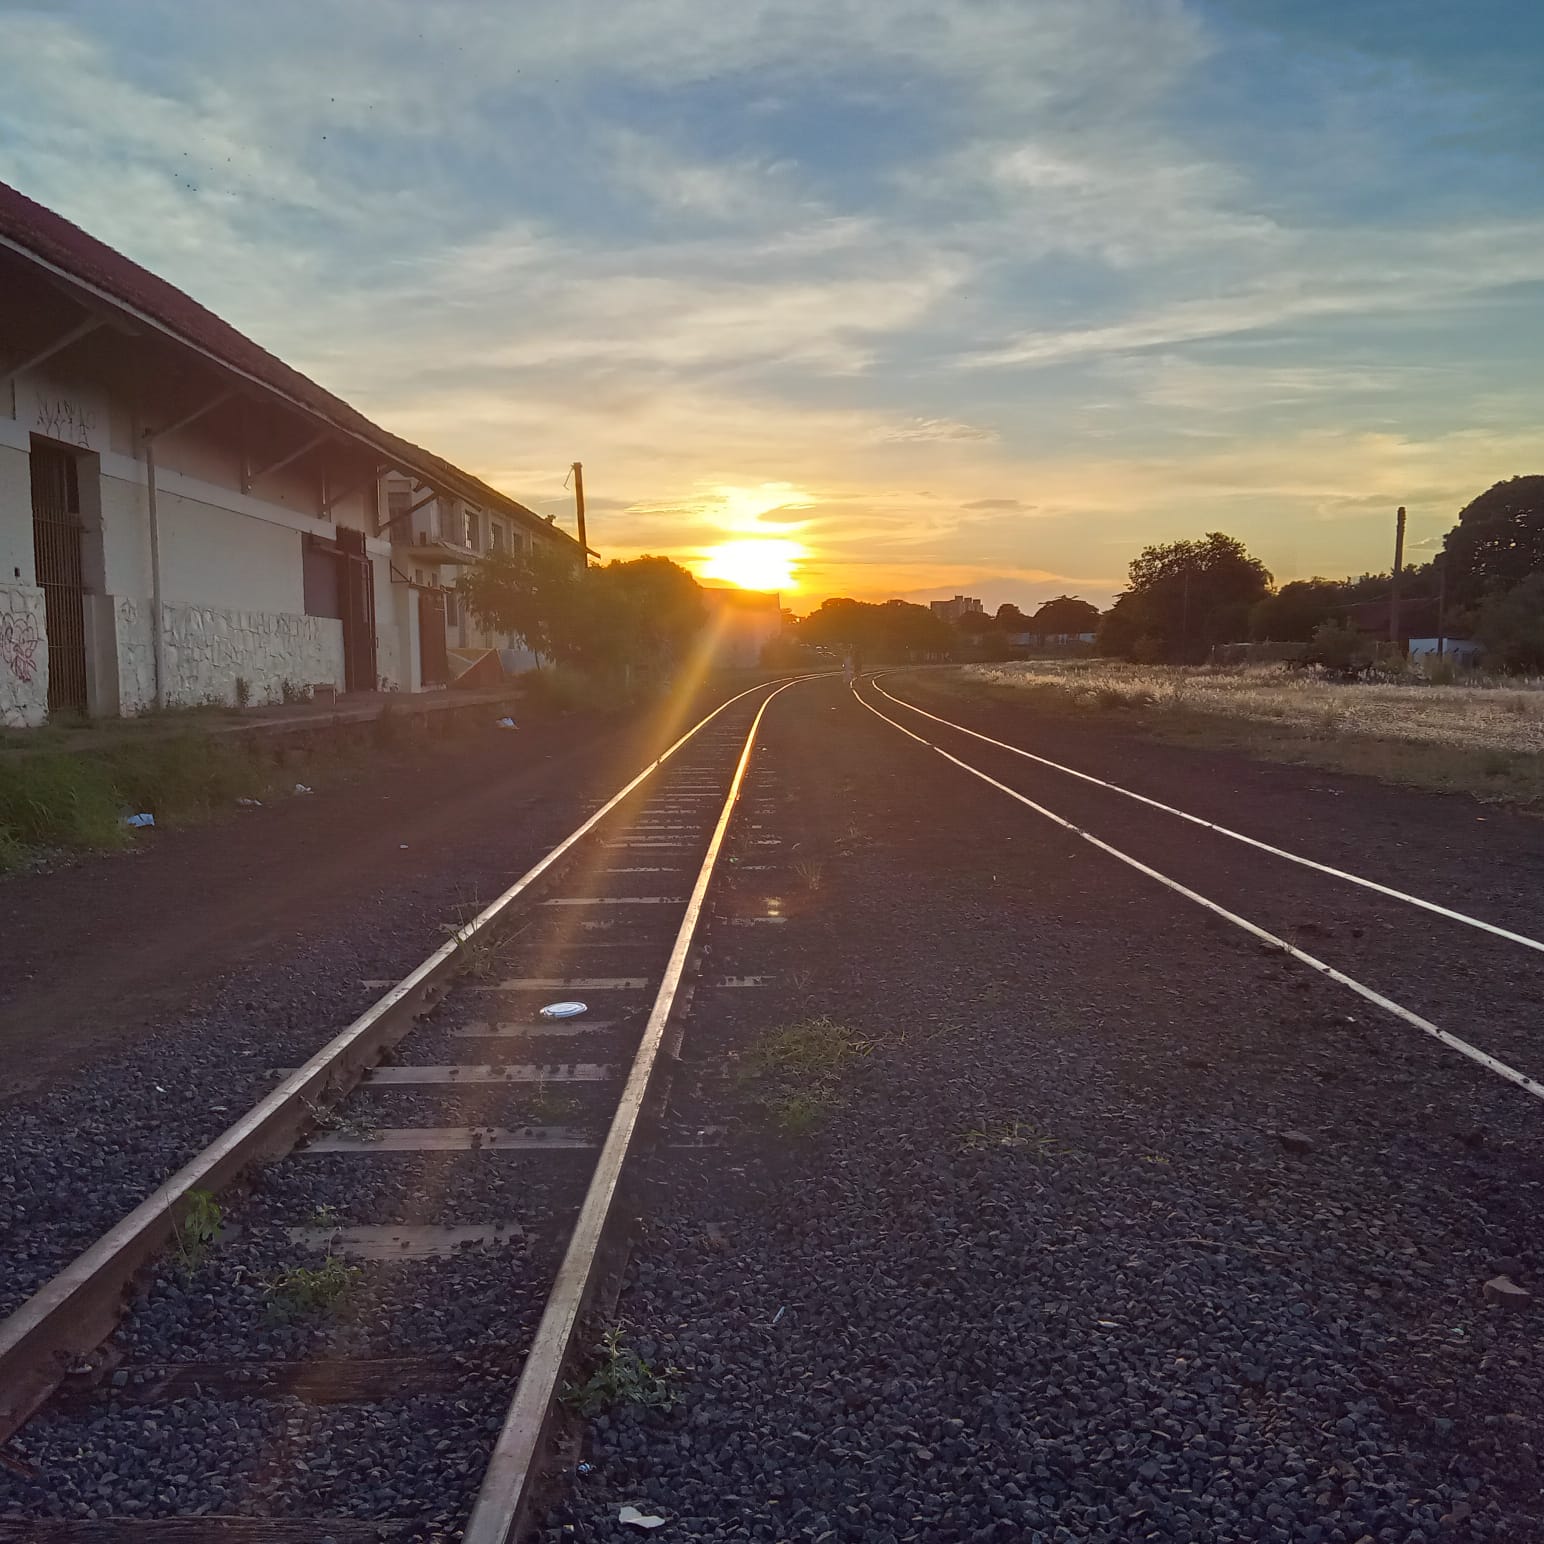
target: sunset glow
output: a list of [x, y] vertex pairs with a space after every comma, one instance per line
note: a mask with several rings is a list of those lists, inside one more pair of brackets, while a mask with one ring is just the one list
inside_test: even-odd
[[698, 570], [701, 578], [722, 580], [747, 590], [787, 592], [797, 590], [796, 564], [807, 554], [805, 548], [794, 542], [775, 539], [746, 539], [727, 542], [707, 550], [706, 563]]
[[1465, 502], [1498, 478], [1541, 469], [1544, 439], [1537, 403], [1544, 204], [1518, 161], [1535, 145], [1544, 10], [1476, 1], [1497, 19], [1459, 27], [1438, 7], [1051, 0], [771, 5], [437, 4], [213, 6], [147, 45], [137, 7], [83, 0], [9, 8], [0, 68], [0, 177], [152, 269], [391, 431], [430, 449], [574, 531], [573, 460], [586, 465], [589, 541], [606, 559], [665, 554], [712, 582], [795, 591], [800, 610], [831, 594], [922, 601], [962, 593], [1030, 609], [1063, 592], [1107, 606], [1143, 545], [1221, 529], [1245, 542], [1279, 580], [1387, 567], [1394, 508], [1409, 508], [1408, 556], [1429, 557]]

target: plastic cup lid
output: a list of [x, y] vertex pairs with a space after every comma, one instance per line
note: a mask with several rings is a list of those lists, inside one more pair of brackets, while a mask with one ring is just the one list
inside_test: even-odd
[[550, 1019], [567, 1019], [587, 1013], [587, 1004], [576, 1001], [563, 1001], [544, 1006], [539, 1012], [542, 1017]]

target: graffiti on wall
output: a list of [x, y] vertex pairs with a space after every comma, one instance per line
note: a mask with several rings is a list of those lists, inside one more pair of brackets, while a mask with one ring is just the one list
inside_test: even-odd
[[37, 653], [41, 638], [35, 617], [31, 612], [23, 610], [0, 612], [0, 659], [21, 683], [31, 683], [36, 670]]
[[87, 404], [63, 394], [39, 389], [36, 393], [37, 408], [34, 426], [37, 432], [54, 439], [86, 449], [93, 448], [93, 439], [98, 420], [96, 411]]

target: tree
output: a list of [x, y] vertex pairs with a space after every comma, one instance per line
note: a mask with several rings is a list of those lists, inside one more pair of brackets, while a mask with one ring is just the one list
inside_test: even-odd
[[1534, 572], [1544, 571], [1544, 475], [1530, 475], [1499, 482], [1470, 502], [1460, 513], [1457, 525], [1447, 533], [1444, 543], [1450, 581], [1457, 599], [1474, 601], [1489, 592], [1511, 588]]
[[952, 654], [956, 640], [954, 630], [928, 608], [897, 600], [874, 604], [833, 596], [797, 625], [802, 641], [841, 654], [856, 652], [864, 661], [872, 663], [943, 658]]
[[1080, 598], [1064, 594], [1042, 604], [1035, 613], [1029, 628], [1037, 637], [1070, 636], [1095, 632], [1099, 623], [1100, 615], [1096, 607]]
[[1146, 547], [1130, 564], [1128, 589], [1120, 595], [1111, 611], [1123, 614], [1115, 624], [1107, 616], [1100, 647], [1108, 648], [1118, 636], [1126, 642], [1119, 652], [1129, 652], [1140, 637], [1154, 640], [1147, 650], [1161, 657], [1183, 660], [1203, 660], [1214, 644], [1246, 636], [1251, 608], [1270, 593], [1272, 577], [1267, 569], [1236, 539], [1216, 531], [1199, 540], [1185, 540]]
[[577, 590], [582, 571], [572, 559], [543, 545], [531, 553], [493, 553], [479, 560], [462, 575], [456, 587], [466, 608], [480, 628], [493, 633], [514, 636], [538, 657], [538, 661], [564, 659], [577, 604]]
[[996, 625], [1004, 634], [1018, 634], [1030, 631], [1030, 620], [1017, 605], [1010, 603], [1002, 603], [995, 614]]
[[661, 674], [680, 662], [706, 622], [707, 612], [700, 587], [690, 572], [666, 557], [645, 556], [629, 561], [614, 560], [605, 566], [587, 571], [579, 592], [570, 657], [599, 670], [640, 670], [647, 674]]
[[1348, 603], [1348, 584], [1316, 577], [1311, 579], [1288, 582], [1277, 592], [1256, 602], [1250, 613], [1250, 634], [1255, 640], [1278, 642], [1307, 642], [1321, 624], [1339, 615]]
[[1475, 633], [1485, 650], [1486, 662], [1510, 671], [1538, 672], [1544, 669], [1544, 572], [1532, 574], [1510, 589], [1487, 597], [1480, 607]]
[[517, 637], [542, 660], [583, 666], [601, 672], [629, 671], [660, 672], [679, 662], [707, 619], [699, 585], [690, 573], [667, 558], [648, 556], [626, 562], [615, 560], [602, 568], [582, 569], [564, 555], [539, 550], [531, 554], [491, 554], [470, 568], [456, 587], [479, 627]]

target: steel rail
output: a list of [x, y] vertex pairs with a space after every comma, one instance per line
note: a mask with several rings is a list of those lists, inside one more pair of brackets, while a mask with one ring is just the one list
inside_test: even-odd
[[1171, 805], [984, 734], [922, 708], [887, 691], [876, 676], [869, 679], [874, 690], [898, 706], [975, 739], [1125, 797], [1271, 855], [1493, 935], [1538, 952], [1544, 952], [1544, 942], [1364, 877], [1317, 861], [1205, 819]]
[[399, 1039], [438, 997], [463, 960], [462, 948], [530, 890], [611, 812], [721, 713], [774, 683], [761, 683], [726, 700], [697, 722], [487, 906], [345, 1028], [0, 1322], [0, 1444], [7, 1440], [65, 1377], [70, 1366], [110, 1334], [120, 1315], [123, 1297], [136, 1271], [172, 1237], [191, 1191], [217, 1191], [253, 1160], [286, 1152], [311, 1121], [318, 1098], [348, 1091], [384, 1047]]
[[637, 1053], [503, 1425], [462, 1539], [464, 1544], [514, 1544], [540, 1474], [544, 1444], [563, 1369], [595, 1275], [595, 1265], [639, 1120], [724, 840], [748, 770], [761, 722], [772, 700], [795, 682], [789, 682], [770, 693], [755, 715], [690, 896]]
[[936, 754], [1115, 859], [1346, 988], [1368, 1002], [1459, 1053], [1486, 1070], [1510, 1082], [1532, 1097], [1544, 1101], [1544, 1085], [1336, 968], [1128, 854], [947, 751], [880, 711], [855, 691], [858, 701], [878, 718]]

